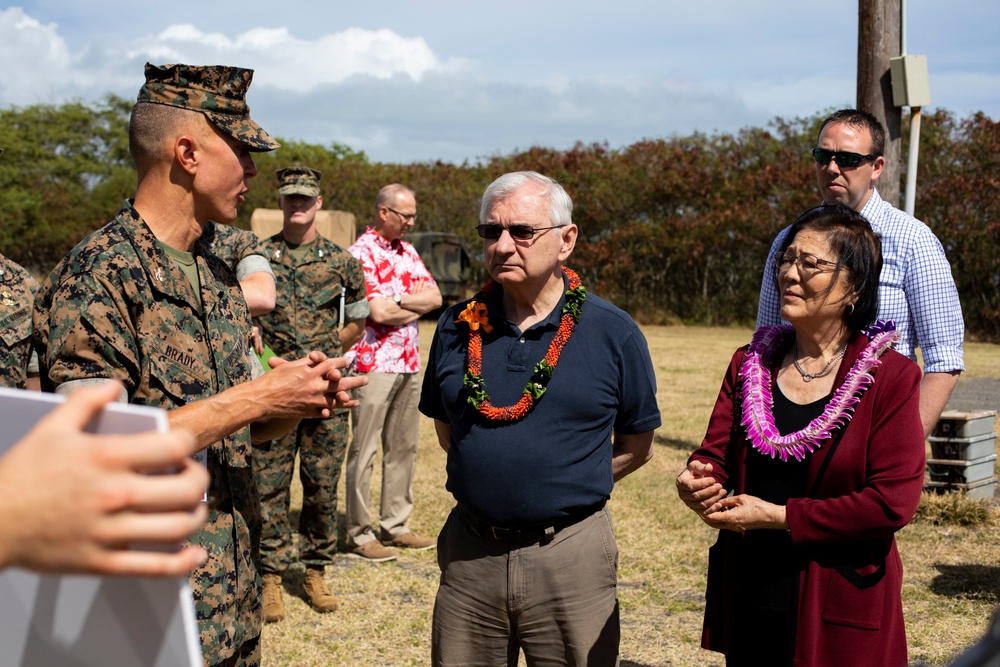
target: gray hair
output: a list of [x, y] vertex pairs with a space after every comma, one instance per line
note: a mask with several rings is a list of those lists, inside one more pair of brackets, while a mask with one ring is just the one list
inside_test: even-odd
[[562, 186], [555, 180], [534, 171], [520, 171], [505, 174], [493, 181], [486, 189], [483, 195], [480, 213], [480, 223], [485, 223], [490, 210], [496, 203], [510, 197], [520, 188], [530, 183], [538, 185], [544, 188], [542, 195], [549, 201], [549, 218], [552, 225], [560, 227], [572, 224], [572, 214], [573, 204], [571, 198]]

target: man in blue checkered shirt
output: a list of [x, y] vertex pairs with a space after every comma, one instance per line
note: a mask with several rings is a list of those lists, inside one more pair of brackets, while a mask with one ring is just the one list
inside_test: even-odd
[[[894, 321], [902, 338], [897, 350], [916, 361], [916, 347], [921, 349], [924, 365], [924, 374], [920, 389], [920, 412], [925, 434], [929, 434], [943, 410], [964, 366], [963, 359], [964, 324], [958, 295], [942, 245], [927, 225], [882, 200], [874, 186], [884, 167], [885, 130], [879, 121], [869, 113], [851, 109], [836, 112], [823, 121], [817, 147], [813, 151], [819, 188], [825, 204], [842, 203], [862, 213], [882, 240], [883, 266], [880, 277], [880, 318]], [[775, 279], [775, 255], [787, 232], [787, 227], [775, 239], [768, 257], [762, 282], [757, 320], [757, 327], [780, 324], [780, 300]]]

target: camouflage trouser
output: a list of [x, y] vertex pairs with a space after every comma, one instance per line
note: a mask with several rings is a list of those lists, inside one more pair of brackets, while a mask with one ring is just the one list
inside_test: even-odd
[[253, 466], [260, 501], [263, 526], [260, 550], [262, 574], [283, 573], [295, 560], [292, 530], [288, 519], [291, 483], [296, 453], [300, 456], [300, 478], [303, 488], [303, 505], [299, 521], [299, 532], [301, 536], [299, 561], [307, 565], [326, 565], [331, 561], [337, 546], [337, 486], [346, 450], [348, 433], [348, 411], [339, 411], [328, 419], [303, 419], [298, 426], [281, 439], [254, 445]]
[[261, 663], [261, 656], [260, 635], [248, 640], [229, 658], [211, 666], [213, 667], [260, 667]]

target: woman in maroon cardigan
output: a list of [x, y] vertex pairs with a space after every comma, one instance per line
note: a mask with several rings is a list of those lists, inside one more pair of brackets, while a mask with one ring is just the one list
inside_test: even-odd
[[722, 530], [710, 553], [702, 647], [727, 654], [727, 665], [878, 666], [906, 665], [907, 653], [901, 601], [902, 567], [893, 535], [910, 520], [919, 502], [924, 470], [924, 438], [918, 410], [919, 367], [889, 348], [897, 338], [891, 323], [876, 322], [881, 244], [863, 217], [843, 205], [833, 205], [807, 211], [792, 226], [776, 260], [782, 317], [793, 326], [761, 328], [732, 358], [702, 444], [677, 479], [679, 497], [708, 524]]

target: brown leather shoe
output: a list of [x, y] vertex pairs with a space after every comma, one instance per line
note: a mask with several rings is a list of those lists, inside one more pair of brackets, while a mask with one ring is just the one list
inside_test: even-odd
[[432, 549], [436, 547], [436, 538], [430, 538], [422, 537], [411, 531], [391, 539], [381, 541], [384, 546], [389, 547], [409, 549], [415, 551], [420, 551]]
[[262, 576], [263, 582], [263, 618], [266, 623], [278, 622], [285, 618], [285, 612], [282, 593], [282, 579], [280, 574], [266, 574]]
[[398, 553], [394, 550], [385, 548], [378, 540], [369, 540], [363, 544], [352, 549], [347, 555], [354, 558], [363, 559], [373, 563], [384, 562], [394, 560], [398, 557]]
[[319, 568], [307, 567], [305, 573], [304, 588], [311, 606], [319, 613], [326, 613], [335, 611], [338, 607], [338, 602], [325, 581], [324, 574], [324, 568], [320, 567]]

